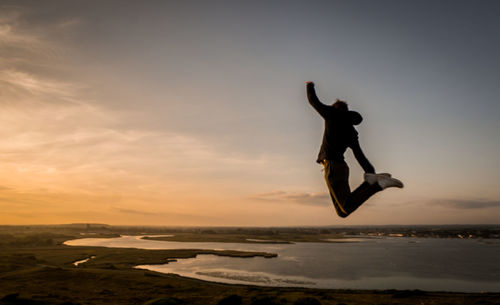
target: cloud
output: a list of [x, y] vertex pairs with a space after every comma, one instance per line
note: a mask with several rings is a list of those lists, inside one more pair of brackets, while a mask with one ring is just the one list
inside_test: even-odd
[[[48, 18], [42, 13], [27, 6], [21, 6], [4, 5], [0, 4], [0, 44], [3, 48], [0, 48], [1, 62], [6, 58], [12, 63], [21, 64], [27, 64], [33, 67], [38, 66], [49, 67], [60, 59], [65, 55], [67, 50], [64, 46], [64, 42], [72, 38], [72, 31], [78, 28], [84, 22], [80, 17], [50, 16], [53, 18]], [[44, 61], [35, 61], [34, 58], [39, 59], [44, 59]]]
[[[280, 159], [263, 155], [252, 156], [225, 151], [202, 137], [165, 130], [151, 130], [127, 124], [138, 115], [125, 110], [106, 107], [107, 103], [94, 94], [95, 90], [80, 80], [73, 77], [64, 78], [65, 73], [73, 75], [71, 64], [67, 67], [56, 59], [44, 55], [51, 53], [64, 54], [68, 49], [55, 41], [49, 32], [63, 33], [68, 28], [77, 27], [82, 21], [78, 19], [58, 20], [40, 25], [46, 30], [30, 30], [32, 23], [20, 12], [0, 13], [0, 44], [8, 46], [9, 50], [1, 51], [0, 74], [0, 160], [5, 172], [15, 173], [9, 178], [14, 186], [24, 180], [25, 184], [62, 185], [67, 188], [70, 181], [79, 188], [99, 189], [106, 185], [123, 185], [124, 180], [134, 181], [138, 176], [142, 181], [129, 184], [136, 185], [159, 184], [155, 180], [164, 181], [166, 176], [171, 184], [184, 180], [203, 179], [225, 179], [235, 172], [245, 172], [249, 175], [272, 165], [277, 168]], [[36, 69], [30, 63], [53, 63], [53, 66]], [[51, 177], [65, 176], [65, 181], [55, 181]], [[18, 64], [21, 56], [24, 64]], [[60, 48], [64, 48], [65, 52], [59, 52]]]
[[[152, 128], [136, 123], [143, 113], [132, 113], [133, 109], [114, 102], [124, 85], [114, 88], [105, 80], [101, 82], [86, 78], [84, 69], [76, 60], [82, 51], [72, 48], [71, 31], [77, 31], [83, 19], [50, 20], [46, 17], [42, 23], [20, 11], [7, 13], [0, 4], [0, 178], [4, 187], [0, 186], [0, 205], [13, 213], [56, 213], [79, 218], [86, 210], [98, 210], [101, 204], [111, 204], [122, 207], [112, 210], [126, 217], [167, 217], [209, 223], [210, 215], [201, 216], [198, 208], [208, 203], [229, 201], [232, 190], [244, 185], [246, 189], [258, 189], [255, 184], [267, 184], [276, 177], [262, 174], [272, 172], [284, 176], [295, 169], [289, 166], [284, 169], [287, 156], [265, 153], [253, 154], [243, 150], [236, 151], [198, 133], [173, 127]], [[281, 200], [290, 200], [298, 203], [313, 204], [320, 201], [321, 196], [316, 194], [292, 193], [284, 194]], [[150, 212], [155, 206], [168, 208], [164, 214]], [[136, 210], [136, 206], [144, 206], [146, 210]], [[119, 93], [107, 95], [108, 89]], [[142, 105], [143, 100], [135, 100], [135, 104]], [[220, 218], [212, 218], [214, 223]]]
[[44, 42], [38, 38], [38, 36], [28, 32], [21, 30], [22, 17], [23, 15], [18, 8], [14, 9], [10, 9], [5, 10], [5, 7], [2, 7], [2, 12], [0, 15], [0, 43], [4, 44], [8, 44], [9, 47], [14, 48], [21, 46], [24, 50], [28, 46], [37, 46], [40, 44], [44, 44]]
[[152, 212], [132, 209], [123, 208], [117, 207], [112, 207], [113, 210], [119, 213], [132, 214], [147, 216], [158, 216], [163, 213]]
[[115, 216], [117, 212], [118, 213], [123, 214], [125, 218], [140, 218], [152, 220], [157, 224], [159, 219], [162, 225], [177, 225], [182, 224], [188, 222], [188, 223], [207, 224], [215, 222], [219, 222], [224, 219], [225, 215], [218, 215], [220, 214], [213, 215], [194, 213], [190, 213], [174, 211], [167, 211], [159, 209], [150, 210], [152, 208], [142, 210], [118, 207], [113, 205], [110, 210]]
[[[27, 103], [33, 105], [60, 103], [67, 104], [85, 104], [80, 102], [75, 98], [75, 94], [77, 87], [73, 84], [46, 78], [39, 77], [33, 73], [29, 73], [12, 68], [6, 69], [0, 71], [0, 83], [5, 96], [1, 100], [2, 104], [14, 104]], [[6, 97], [16, 96], [15, 100]]]
[[330, 200], [330, 197], [328, 193], [317, 193], [295, 192], [288, 192], [280, 190], [258, 194], [250, 197], [250, 199], [262, 201], [272, 201], [277, 202], [281, 201], [288, 202], [292, 202], [300, 204], [311, 205], [322, 205], [329, 204]]
[[496, 208], [500, 208], [500, 201], [496, 200], [475, 200], [453, 199], [447, 199], [443, 200], [432, 200], [427, 203], [430, 205], [437, 205], [450, 208], [459, 209], [477, 209]]

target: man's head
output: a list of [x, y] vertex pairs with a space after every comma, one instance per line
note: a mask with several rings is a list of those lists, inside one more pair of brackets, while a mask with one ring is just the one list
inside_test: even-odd
[[336, 99], [332, 106], [337, 109], [343, 111], [348, 111], [348, 106], [346, 102], [338, 99]]

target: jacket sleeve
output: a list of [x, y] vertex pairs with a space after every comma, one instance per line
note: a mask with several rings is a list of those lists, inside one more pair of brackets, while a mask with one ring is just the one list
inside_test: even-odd
[[326, 118], [329, 108], [329, 107], [322, 103], [318, 98], [316, 94], [314, 84], [310, 83], [308, 83], [306, 87], [307, 89], [307, 97], [309, 102], [314, 109], [324, 118]]
[[357, 139], [350, 144], [350, 146], [356, 159], [365, 172], [366, 173], [375, 173], [375, 169], [366, 157], [361, 149], [361, 148]]

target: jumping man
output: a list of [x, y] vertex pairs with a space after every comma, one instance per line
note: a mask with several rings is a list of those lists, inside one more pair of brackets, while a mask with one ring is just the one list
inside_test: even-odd
[[[388, 187], [394, 187], [403, 188], [403, 183], [397, 179], [391, 177], [391, 175], [386, 173], [376, 174], [374, 168], [362, 151], [358, 139], [358, 134], [353, 125], [361, 124], [362, 118], [358, 112], [348, 110], [348, 106], [346, 102], [338, 100], [331, 106], [323, 104], [318, 98], [315, 91], [315, 85], [312, 81], [306, 83], [308, 101], [313, 107], [322, 117], [325, 121], [325, 128], [321, 148], [317, 160], [317, 162], [323, 165], [324, 169], [325, 178], [335, 210], [340, 217], [345, 218], [353, 212], [369, 198], [376, 193]], [[364, 170], [364, 182], [355, 190], [351, 192], [348, 179], [349, 177], [349, 168], [344, 159], [344, 154], [347, 148], [351, 148], [356, 159]]]

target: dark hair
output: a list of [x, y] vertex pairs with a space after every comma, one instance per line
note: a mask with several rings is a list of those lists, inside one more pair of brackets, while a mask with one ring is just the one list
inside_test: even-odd
[[333, 107], [342, 111], [348, 111], [348, 106], [346, 102], [344, 101], [340, 101], [342, 100], [337, 99], [333, 105], [332, 105]]

